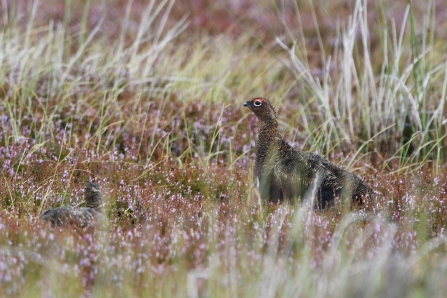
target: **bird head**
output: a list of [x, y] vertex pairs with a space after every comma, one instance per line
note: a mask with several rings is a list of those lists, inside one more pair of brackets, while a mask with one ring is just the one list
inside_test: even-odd
[[102, 195], [99, 186], [100, 185], [90, 182], [85, 186], [84, 191], [84, 195], [86, 203], [86, 206], [89, 207], [96, 209], [101, 207], [102, 203]]
[[276, 112], [274, 108], [270, 102], [267, 98], [257, 97], [249, 101], [247, 101], [242, 105], [249, 108], [256, 116], [260, 121], [267, 122], [272, 121], [276, 121]]

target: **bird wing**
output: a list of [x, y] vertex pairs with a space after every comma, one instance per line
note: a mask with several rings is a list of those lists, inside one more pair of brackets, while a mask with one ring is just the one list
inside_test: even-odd
[[313, 159], [315, 159], [323, 167], [330, 173], [326, 177], [322, 184], [322, 188], [331, 189], [340, 193], [345, 192], [349, 193], [349, 196], [357, 197], [371, 195], [373, 190], [360, 178], [356, 175], [345, 170], [335, 165], [324, 158], [315, 154], [311, 154]]
[[318, 155], [313, 153], [309, 153], [309, 166], [313, 169], [309, 172], [312, 172], [314, 178], [317, 174], [322, 176], [322, 180], [321, 187], [325, 189], [330, 189], [334, 191], [339, 189], [343, 187], [344, 183], [344, 179], [346, 175], [346, 171], [336, 166], [330, 162], [326, 159]]
[[316, 154], [305, 152], [296, 152], [295, 154], [280, 158], [274, 166], [274, 173], [282, 183], [283, 187], [288, 183], [291, 187], [295, 188], [294, 192], [300, 190], [305, 191], [311, 184], [322, 189], [334, 192], [342, 188], [343, 184], [343, 179], [340, 179], [341, 175], [340, 170], [343, 171], [322, 157]]
[[68, 206], [62, 206], [62, 207], [47, 209], [40, 217], [40, 219], [49, 222], [54, 226], [59, 226], [68, 221], [72, 214], [73, 208], [74, 207]]
[[39, 218], [43, 220], [49, 222], [54, 226], [74, 225], [78, 227], [84, 228], [90, 226], [103, 220], [105, 216], [99, 212], [93, 209], [88, 207], [74, 208], [70, 206], [62, 206], [62, 207], [51, 209], [46, 210]]

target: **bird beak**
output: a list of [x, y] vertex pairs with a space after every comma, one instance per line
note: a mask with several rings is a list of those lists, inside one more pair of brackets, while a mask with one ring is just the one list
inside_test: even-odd
[[243, 106], [248, 107], [249, 107], [249, 103], [247, 100], [243, 105]]

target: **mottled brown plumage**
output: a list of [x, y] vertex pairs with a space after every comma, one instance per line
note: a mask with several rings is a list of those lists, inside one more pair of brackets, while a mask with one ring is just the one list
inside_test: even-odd
[[281, 201], [285, 199], [293, 201], [311, 197], [315, 194], [317, 201], [317, 207], [323, 208], [332, 203], [336, 196], [351, 197], [354, 201], [359, 202], [372, 195], [372, 189], [357, 176], [336, 166], [324, 158], [314, 153], [300, 151], [287, 144], [279, 132], [276, 113], [268, 98], [255, 98], [244, 103], [246, 107], [250, 108], [260, 121], [260, 129], [256, 146], [256, 158], [254, 172], [255, 182], [262, 198], [274, 202]]
[[53, 227], [70, 225], [82, 228], [93, 226], [105, 220], [105, 216], [101, 213], [102, 205], [102, 195], [99, 187], [97, 184], [89, 182], [84, 189], [84, 196], [86, 204], [86, 207], [82, 207], [78, 208], [70, 206], [64, 206], [57, 208], [46, 210], [39, 218], [50, 223]]

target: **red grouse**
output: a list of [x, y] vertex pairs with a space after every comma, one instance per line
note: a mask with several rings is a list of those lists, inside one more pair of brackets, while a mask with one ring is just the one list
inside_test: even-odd
[[357, 176], [336, 166], [324, 158], [314, 153], [300, 151], [294, 148], [285, 141], [279, 132], [277, 118], [275, 110], [268, 99], [259, 97], [245, 102], [244, 106], [250, 108], [260, 122], [260, 128], [256, 148], [256, 156], [254, 172], [255, 183], [263, 200], [268, 200], [272, 202], [279, 202], [285, 199], [293, 201], [316, 197], [317, 208], [324, 208], [332, 203], [335, 197], [351, 197], [354, 202], [362, 203], [364, 198], [372, 196], [372, 189]]
[[106, 217], [101, 213], [102, 205], [102, 195], [98, 185], [94, 183], [88, 182], [84, 189], [84, 194], [86, 205], [87, 206], [78, 208], [70, 206], [64, 206], [46, 210], [39, 218], [50, 223], [53, 227], [71, 225], [82, 228], [87, 228], [104, 221]]

